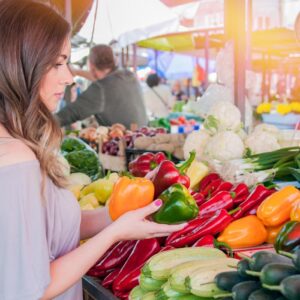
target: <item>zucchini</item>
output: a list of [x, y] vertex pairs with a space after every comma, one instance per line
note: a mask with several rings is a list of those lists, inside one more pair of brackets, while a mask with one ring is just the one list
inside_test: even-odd
[[209, 298], [214, 297], [214, 298], [219, 295], [223, 293], [224, 293], [224, 291], [219, 289], [216, 285], [215, 283], [206, 283], [208, 284], [203, 284], [198, 286], [194, 286], [194, 287], [190, 289], [190, 292], [195, 295], [198, 296], [205, 298]]
[[145, 294], [144, 294], [141, 299], [142, 300], [155, 300], [157, 299], [155, 293], [156, 292], [149, 292]]
[[283, 251], [279, 251], [279, 254], [283, 255], [291, 259], [292, 259], [292, 261], [295, 267], [300, 271], [300, 249], [297, 250], [293, 253]]
[[278, 254], [266, 251], [259, 251], [261, 252], [256, 252], [251, 258], [249, 257], [242, 257], [248, 260], [250, 269], [254, 271], [260, 272], [263, 267], [267, 264], [272, 263], [282, 263], [291, 264], [291, 260], [286, 257], [283, 256]]
[[247, 274], [260, 277], [260, 279], [261, 283], [269, 285], [279, 285], [282, 280], [287, 277], [298, 273], [297, 269], [292, 265], [288, 264], [270, 263], [269, 263], [262, 268], [261, 272], [247, 271], [246, 272]]
[[162, 285], [167, 281], [163, 280], [157, 280], [146, 276], [142, 273], [140, 276], [139, 280], [140, 286], [144, 291], [149, 292], [156, 291], [160, 289]]
[[146, 294], [142, 289], [140, 286], [136, 286], [136, 287], [132, 289], [129, 295], [129, 300], [141, 300], [144, 295]]
[[280, 293], [277, 292], [273, 292], [262, 288], [262, 289], [257, 290], [251, 293], [248, 299], [249, 300], [273, 300], [277, 297], [281, 296]]
[[186, 287], [185, 283], [185, 279], [193, 272], [199, 269], [203, 268], [208, 269], [214, 266], [219, 266], [224, 265], [222, 266], [236, 265], [238, 261], [239, 260], [227, 258], [218, 258], [218, 259], [211, 260], [213, 259], [195, 261], [187, 262], [180, 265], [172, 269], [169, 279], [170, 284], [172, 288], [180, 292], [187, 292], [190, 290]]
[[214, 300], [214, 298], [210, 298], [204, 297], [206, 298], [195, 296], [197, 295], [188, 294], [190, 295], [186, 295], [175, 297], [171, 297], [167, 299], [170, 300]]
[[172, 297], [178, 297], [186, 295], [186, 294], [178, 292], [172, 289], [169, 282], [168, 281], [164, 284], [163, 284], [160, 290], [161, 291], [156, 292], [156, 294], [155, 295], [157, 300], [161, 300], [168, 299]]
[[241, 277], [237, 271], [226, 271], [228, 272], [223, 272], [216, 275], [215, 279], [214, 279], [217, 286], [219, 288], [223, 290], [230, 291], [232, 291], [232, 288], [237, 284], [247, 280], [243, 277]]
[[206, 260], [210, 258], [225, 258], [226, 256], [222, 251], [214, 248], [204, 247], [197, 247], [193, 248], [181, 248], [167, 251], [158, 253], [150, 258], [150, 260], [143, 266], [142, 273], [148, 277], [159, 280], [167, 280], [171, 272], [172, 268], [176, 267], [176, 266], [185, 262], [199, 260]]
[[274, 286], [263, 284], [263, 287], [272, 291], [276, 291], [281, 292], [281, 294], [290, 300], [299, 300], [300, 298], [300, 275], [293, 275], [288, 277], [281, 281], [280, 285]]

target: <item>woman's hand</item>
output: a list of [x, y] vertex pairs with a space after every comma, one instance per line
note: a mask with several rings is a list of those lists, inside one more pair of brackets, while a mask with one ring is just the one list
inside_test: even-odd
[[106, 228], [110, 231], [116, 241], [123, 240], [135, 240], [166, 236], [173, 232], [183, 229], [186, 225], [186, 223], [177, 225], [171, 225], [159, 224], [148, 220], [146, 217], [152, 214], [158, 210], [162, 204], [162, 200], [157, 200], [143, 208], [128, 212], [120, 217], [113, 223]]

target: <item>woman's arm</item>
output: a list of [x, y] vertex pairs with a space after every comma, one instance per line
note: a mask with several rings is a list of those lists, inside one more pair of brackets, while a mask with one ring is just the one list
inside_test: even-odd
[[106, 229], [74, 250], [63, 256], [53, 261], [50, 265], [50, 271], [51, 281], [44, 294], [41, 300], [50, 300], [64, 292], [78, 281], [95, 263], [109, 248], [116, 241], [112, 233], [109, 229]]
[[109, 248], [111, 245], [120, 240], [134, 240], [165, 236], [166, 236], [173, 232], [183, 229], [187, 224], [175, 225], [167, 225], [154, 223], [145, 218], [159, 209], [162, 204], [162, 200], [157, 200], [145, 207], [134, 211], [129, 212], [120, 217], [114, 222], [102, 231], [76, 249], [61, 257], [53, 261], [50, 265], [50, 269], [51, 281], [44, 294], [41, 300], [49, 300], [61, 294], [77, 282], [98, 260]]
[[82, 211], [81, 216], [80, 237], [81, 240], [90, 238], [97, 234], [98, 233], [110, 224], [112, 223], [112, 221], [109, 215], [108, 208], [106, 207], [102, 207], [104, 208], [99, 208], [94, 210], [86, 211]]

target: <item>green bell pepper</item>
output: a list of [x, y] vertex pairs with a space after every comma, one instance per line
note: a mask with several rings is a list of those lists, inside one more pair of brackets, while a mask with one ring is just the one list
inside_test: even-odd
[[176, 183], [171, 186], [160, 194], [158, 198], [163, 201], [161, 208], [153, 215], [153, 220], [158, 223], [171, 224], [184, 222], [193, 219], [198, 215], [199, 211], [198, 207], [194, 199], [190, 194], [187, 188], [180, 183]]
[[278, 234], [275, 243], [275, 248], [277, 252], [282, 251], [293, 252], [300, 248], [300, 222], [294, 221], [288, 221], [282, 228]]

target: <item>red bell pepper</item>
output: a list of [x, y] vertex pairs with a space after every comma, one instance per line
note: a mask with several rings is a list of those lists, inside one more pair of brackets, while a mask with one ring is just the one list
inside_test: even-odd
[[129, 291], [134, 288], [138, 284], [138, 280], [140, 275], [141, 269], [145, 263], [150, 257], [159, 252], [161, 248], [156, 238], [149, 239], [141, 240], [137, 241], [136, 244], [127, 260], [123, 266], [115, 279], [113, 283], [113, 290], [116, 292], [124, 292]]
[[167, 159], [164, 153], [163, 152], [159, 152], [155, 154], [154, 154], [150, 152], [146, 152], [130, 162], [128, 167], [131, 174], [137, 177], [143, 177], [152, 170], [156, 168], [161, 162]]
[[275, 191], [266, 188], [264, 185], [260, 184], [255, 187], [255, 188], [251, 193], [239, 206], [239, 208], [232, 216], [235, 220], [240, 218], [242, 217], [249, 211], [254, 207], [260, 204], [270, 195]]
[[227, 191], [221, 191], [218, 193], [203, 204], [199, 207], [199, 216], [202, 217], [209, 216], [213, 215], [222, 209], [229, 210], [233, 209], [233, 199], [231, 193]]
[[146, 178], [150, 179], [153, 183], [155, 187], [155, 193], [154, 197], [156, 198], [158, 196], [164, 191], [171, 186], [176, 183], [182, 183], [185, 187], [189, 188], [190, 184], [190, 180], [188, 176], [184, 174], [185, 170], [189, 167], [195, 158], [195, 151], [192, 151], [188, 160], [177, 166], [171, 161], [165, 160], [158, 165], [155, 169], [147, 174]]
[[214, 191], [215, 192], [211, 193], [211, 196], [209, 197], [213, 197], [218, 193], [222, 191], [230, 191], [232, 189], [233, 185], [232, 183], [227, 181], [223, 181]]
[[216, 179], [206, 186], [206, 187], [202, 192], [204, 196], [205, 197], [209, 197], [213, 194], [215, 190], [217, 190], [219, 186], [220, 186], [223, 181], [222, 179]]
[[170, 234], [167, 238], [166, 241], [166, 245], [171, 245], [173, 241], [186, 234], [190, 232], [194, 229], [202, 225], [202, 223], [206, 221], [208, 218], [209, 217], [203, 218], [198, 217], [188, 222], [187, 226], [180, 230]]
[[206, 200], [203, 194], [199, 192], [191, 192], [191, 195], [195, 200], [198, 206], [198, 207], [206, 201]]
[[209, 234], [214, 235], [218, 234], [219, 233], [225, 229], [233, 219], [231, 215], [224, 209], [222, 209], [213, 216], [212, 217], [208, 219], [199, 226], [191, 231], [182, 236], [181, 236], [176, 239], [172, 240], [169, 244], [175, 247], [181, 247], [193, 244], [196, 241], [201, 237]]
[[118, 269], [116, 269], [110, 273], [103, 279], [102, 283], [101, 283], [103, 287], [109, 289], [111, 288], [114, 281], [120, 271], [119, 267]]
[[98, 272], [110, 270], [115, 268], [122, 264], [128, 257], [136, 243], [136, 241], [120, 241], [122, 242], [118, 242], [115, 246], [111, 248], [108, 252], [92, 269], [94, 269], [98, 271]]
[[221, 178], [220, 177], [217, 173], [211, 173], [209, 174], [202, 179], [199, 184], [199, 192], [203, 192], [208, 185], [213, 181]]
[[207, 235], [206, 235], [197, 240], [192, 246], [193, 247], [200, 247], [204, 246], [209, 247], [214, 247], [214, 241], [215, 239], [213, 235], [209, 234]]

